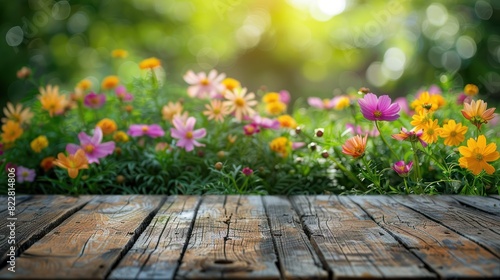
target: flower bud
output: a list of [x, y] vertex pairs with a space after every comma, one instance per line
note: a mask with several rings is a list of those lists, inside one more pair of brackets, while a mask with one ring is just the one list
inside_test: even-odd
[[123, 183], [124, 181], [125, 183], [125, 177], [122, 175], [118, 175], [116, 178], [116, 182], [119, 184]]
[[220, 170], [218, 171], [222, 170], [223, 166], [223, 163], [221, 162], [217, 162], [218, 163], [215, 163], [214, 167], [216, 168], [214, 169]]
[[364, 95], [371, 92], [369, 88], [365, 87], [361, 87], [358, 91], [358, 94], [363, 95]]
[[315, 151], [317, 148], [317, 144], [315, 142], [311, 142], [308, 146], [308, 147], [311, 151]]
[[318, 137], [322, 137], [324, 134], [324, 128], [317, 128], [319, 129], [315, 129], [315, 136]]
[[327, 157], [328, 159], [329, 155], [328, 151], [324, 150], [323, 150], [321, 154], [322, 157], [326, 159]]

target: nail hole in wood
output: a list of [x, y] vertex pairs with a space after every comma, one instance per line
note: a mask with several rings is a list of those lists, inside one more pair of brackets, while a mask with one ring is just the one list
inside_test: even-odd
[[218, 264], [231, 264], [235, 262], [233, 260], [219, 259], [218, 259], [213, 261], [215, 262], [213, 263]]

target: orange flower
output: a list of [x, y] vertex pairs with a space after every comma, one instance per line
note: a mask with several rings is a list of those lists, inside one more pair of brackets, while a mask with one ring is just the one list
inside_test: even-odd
[[23, 133], [24, 132], [19, 123], [15, 122], [11, 120], [8, 120], [6, 124], [2, 125], [2, 136], [1, 134], [4, 143], [9, 143], [13, 142], [19, 138]]
[[106, 76], [102, 82], [101, 87], [105, 90], [113, 89], [114, 88], [118, 85], [120, 81], [118, 77], [113, 75], [111, 76]]
[[48, 111], [50, 116], [58, 115], [63, 113], [66, 107], [68, 102], [65, 95], [59, 95], [59, 87], [57, 86], [52, 87], [51, 85], [47, 85], [45, 89], [40, 86], [39, 90], [41, 94], [38, 97], [41, 103], [44, 110]]
[[247, 88], [237, 89], [233, 91], [227, 91], [224, 97], [229, 101], [225, 101], [223, 105], [227, 106], [230, 112], [235, 114], [235, 118], [241, 121], [244, 116], [251, 116], [255, 114], [255, 111], [250, 107], [257, 105], [258, 102], [254, 99], [256, 94], [252, 93], [247, 93]]
[[112, 52], [112, 57], [117, 58], [126, 58], [128, 56], [128, 52], [126, 50], [122, 49], [114, 49]]
[[11, 120], [20, 124], [21, 125], [24, 123], [30, 124], [33, 114], [30, 110], [30, 108], [24, 108], [24, 110], [22, 104], [18, 104], [14, 107], [12, 103], [8, 102], [6, 107], [3, 110], [5, 117], [6, 118], [2, 118], [2, 122], [5, 123], [9, 120]]
[[283, 113], [286, 109], [286, 104], [280, 101], [276, 101], [274, 102], [270, 102], [266, 104], [266, 112], [271, 115], [277, 115]]
[[487, 123], [494, 118], [494, 112], [496, 108], [491, 108], [487, 109], [487, 103], [482, 100], [472, 100], [471, 103], [464, 103], [464, 109], [461, 111], [464, 117], [468, 120], [480, 130], [481, 125]]
[[271, 150], [278, 153], [279, 154], [283, 157], [285, 157], [287, 156], [290, 149], [291, 149], [292, 143], [285, 137], [278, 137], [271, 141], [271, 143], [269, 145]]
[[221, 100], [212, 100], [210, 105], [206, 104], [205, 106], [207, 110], [202, 113], [207, 116], [209, 121], [210, 120], [215, 119], [215, 121], [219, 122], [223, 122], [224, 121], [224, 117], [229, 114], [227, 107], [223, 104]]
[[366, 144], [368, 135], [367, 135], [363, 138], [359, 135], [357, 135], [353, 137], [349, 139], [348, 139], [342, 147], [342, 153], [352, 156], [354, 158], [358, 158], [363, 156], [366, 148]]
[[474, 96], [478, 94], [479, 92], [479, 90], [477, 86], [473, 84], [467, 84], [464, 88], [464, 93], [469, 96]]
[[493, 174], [495, 170], [493, 166], [487, 163], [500, 159], [500, 155], [498, 151], [496, 151], [497, 147], [495, 143], [491, 143], [486, 146], [486, 139], [484, 135], [479, 135], [477, 142], [471, 137], [467, 142], [467, 146], [460, 146], [459, 151], [462, 156], [459, 160], [459, 163], [461, 167], [469, 169], [474, 175], [478, 175], [482, 170], [485, 170], [487, 174]]
[[77, 177], [80, 169], [88, 169], [88, 160], [85, 153], [82, 149], [78, 149], [75, 154], [66, 156], [62, 153], [58, 153], [58, 159], [54, 160], [53, 164], [62, 168], [68, 170], [68, 175], [73, 179]]
[[179, 102], [174, 103], [170, 102], [168, 102], [168, 104], [162, 107], [162, 116], [164, 120], [172, 121], [174, 117], [174, 116], [179, 115], [182, 113], [183, 109], [183, 107], [181, 103]]
[[54, 165], [53, 163], [56, 157], [50, 156], [45, 158], [41, 161], [40, 166], [46, 172], [47, 172], [51, 169], [52, 169]]
[[107, 118], [104, 118], [97, 123], [97, 126], [100, 127], [103, 133], [103, 135], [108, 135], [116, 131], [117, 129], [117, 125], [115, 121], [111, 119]]
[[153, 57], [146, 59], [142, 61], [141, 61], [139, 65], [140, 69], [150, 69], [155, 68], [161, 66], [161, 64], [160, 60], [154, 57]]
[[263, 96], [262, 101], [265, 103], [271, 103], [280, 101], [280, 97], [279, 93], [273, 92], [269, 92]]
[[[232, 91], [237, 88], [240, 88], [241, 86], [240, 82], [238, 80], [231, 78], [225, 78], [222, 82], [222, 84], [225, 88], [227, 90]], [[223, 92], [224, 94], [224, 91]]]
[[85, 91], [90, 89], [92, 85], [92, 82], [88, 79], [85, 79], [81, 80], [81, 81], [77, 83], [76, 88], [80, 89], [81, 90]]
[[113, 140], [116, 142], [125, 142], [129, 141], [129, 138], [127, 134], [123, 131], [116, 131], [113, 136]]
[[292, 117], [289, 115], [281, 115], [283, 116], [279, 116], [277, 119], [279, 122], [281, 127], [289, 128], [294, 129], [297, 127], [297, 124], [293, 117]]
[[18, 70], [16, 74], [18, 79], [24, 79], [28, 78], [31, 74], [31, 69], [25, 66], [24, 66], [19, 70]]

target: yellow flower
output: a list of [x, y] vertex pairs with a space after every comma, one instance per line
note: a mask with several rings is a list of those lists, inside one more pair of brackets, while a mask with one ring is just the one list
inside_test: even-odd
[[113, 75], [105, 77], [103, 81], [102, 82], [101, 87], [105, 90], [113, 89], [114, 88], [118, 85], [120, 81], [118, 77]]
[[78, 149], [74, 155], [65, 156], [63, 153], [59, 153], [57, 159], [52, 163], [55, 165], [68, 170], [68, 175], [73, 179], [77, 177], [80, 169], [88, 169], [88, 160], [85, 153], [82, 149]]
[[212, 100], [210, 105], [206, 104], [205, 106], [207, 110], [202, 113], [207, 116], [209, 121], [210, 120], [215, 119], [215, 121], [219, 122], [223, 122], [224, 121], [224, 117], [229, 114], [227, 107], [223, 104], [221, 100]]
[[422, 139], [428, 144], [437, 142], [437, 140], [441, 130], [440, 126], [438, 124], [438, 120], [433, 120], [435, 121], [430, 121], [427, 125], [423, 126], [423, 128], [424, 134], [423, 132]]
[[337, 102], [336, 103], [334, 108], [337, 110], [341, 110], [350, 106], [350, 98], [347, 96], [341, 96], [337, 98], [339, 99], [335, 101]]
[[469, 96], [474, 96], [478, 94], [479, 90], [477, 86], [473, 84], [467, 84], [464, 88], [464, 93]]
[[126, 58], [128, 56], [128, 52], [126, 50], [122, 49], [114, 49], [112, 52], [112, 57], [117, 58]]
[[262, 101], [265, 103], [271, 103], [280, 101], [280, 95], [278, 93], [274, 92], [269, 92], [263, 96]]
[[21, 125], [24, 123], [30, 124], [33, 114], [30, 110], [30, 108], [24, 108], [24, 110], [22, 104], [18, 104], [14, 107], [12, 103], [8, 102], [6, 107], [3, 110], [5, 116], [6, 117], [2, 118], [2, 122], [5, 123], [9, 120], [11, 120], [20, 124]]
[[125, 142], [129, 141], [129, 138], [127, 134], [123, 131], [116, 131], [113, 136], [113, 140], [116, 142]]
[[157, 58], [153, 57], [146, 59], [142, 61], [141, 61], [139, 65], [140, 69], [150, 69], [155, 68], [161, 66], [161, 62]]
[[103, 135], [108, 135], [116, 131], [117, 129], [117, 125], [115, 121], [111, 119], [105, 118], [104, 118], [97, 123], [97, 126], [100, 127], [103, 133]]
[[281, 127], [289, 128], [294, 129], [297, 127], [297, 124], [293, 117], [292, 117], [289, 115], [281, 115], [283, 116], [279, 116], [277, 119], [279, 122]]
[[286, 104], [282, 102], [278, 101], [273, 101], [275, 102], [270, 102], [266, 104], [266, 112], [269, 114], [273, 115], [277, 115], [283, 113], [286, 109]]
[[278, 137], [271, 141], [269, 145], [271, 150], [279, 154], [283, 157], [285, 157], [289, 154], [288, 153], [292, 146], [290, 141], [285, 137]]
[[236, 142], [237, 138], [237, 136], [235, 135], [229, 134], [227, 137], [227, 139], [230, 144], [234, 144]]
[[183, 109], [183, 105], [179, 102], [171, 103], [173, 102], [168, 102], [168, 104], [162, 107], [162, 115], [163, 119], [172, 122], [173, 118], [177, 115], [179, 115], [182, 113]]
[[50, 116], [52, 117], [55, 115], [62, 114], [68, 102], [65, 95], [59, 95], [59, 87], [57, 86], [52, 87], [51, 85], [47, 85], [45, 89], [41, 87], [39, 89], [41, 94], [38, 97], [41, 103], [44, 110], [48, 111]]
[[465, 137], [465, 133], [467, 132], [468, 128], [460, 123], [456, 124], [455, 120], [449, 120], [442, 128], [440, 133], [440, 137], [445, 138], [444, 143], [445, 145], [450, 146], [457, 146], [464, 141]]
[[41, 135], [34, 139], [30, 144], [31, 147], [34, 152], [39, 153], [45, 148], [48, 147], [49, 142], [48, 141], [47, 137], [43, 135]]
[[430, 125], [432, 121], [432, 114], [428, 112], [425, 110], [420, 110], [422, 111], [418, 112], [412, 116], [411, 126], [412, 124], [415, 128], [415, 130], [419, 130], [424, 128], [426, 126]]
[[90, 89], [92, 85], [92, 82], [88, 79], [85, 79], [81, 80], [81, 81], [77, 83], [76, 88], [81, 89], [79, 90], [85, 91]]
[[491, 143], [486, 146], [486, 139], [484, 135], [479, 135], [477, 142], [471, 137], [467, 142], [467, 146], [460, 146], [459, 151], [462, 156], [459, 160], [459, 163], [461, 167], [469, 169], [474, 175], [478, 175], [482, 170], [485, 170], [487, 174], [493, 174], [495, 170], [493, 166], [487, 163], [500, 159], [500, 155], [498, 151], [496, 151], [497, 147], [495, 143]]
[[24, 132], [19, 123], [15, 122], [11, 120], [7, 120], [6, 124], [2, 125], [2, 138], [4, 143], [9, 143], [13, 142], [19, 138], [23, 133]]
[[252, 93], [247, 93], [247, 88], [237, 89], [233, 91], [227, 91], [224, 97], [228, 100], [223, 103], [224, 105], [228, 107], [228, 111], [235, 114], [235, 118], [241, 121], [244, 116], [251, 116], [255, 114], [255, 111], [250, 107], [257, 105], [258, 101], [254, 100], [256, 94]]
[[240, 88], [241, 86], [240, 82], [238, 80], [231, 78], [225, 78], [222, 82], [222, 84], [225, 88], [227, 90], [232, 91], [237, 88]]
[[494, 118], [494, 112], [496, 108], [491, 108], [487, 109], [487, 103], [482, 100], [472, 100], [471, 103], [464, 103], [464, 109], [461, 111], [464, 117], [470, 121], [474, 125], [480, 130], [481, 124], [485, 124], [489, 121]]
[[428, 93], [430, 92], [424, 91], [426, 92], [421, 93], [418, 99], [414, 100], [411, 104], [411, 107], [415, 109], [416, 112], [420, 112], [420, 111], [424, 110], [427, 112], [434, 111], [438, 109], [440, 105], [444, 103], [444, 99], [437, 97], [440, 95], [434, 94], [432, 95]]

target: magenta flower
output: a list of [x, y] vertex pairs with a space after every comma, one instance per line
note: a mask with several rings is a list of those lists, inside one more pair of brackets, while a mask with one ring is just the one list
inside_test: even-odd
[[407, 99], [408, 98], [403, 97], [399, 97], [394, 100], [395, 104], [396, 103], [400, 106], [402, 113], [403, 111], [406, 115], [410, 116], [414, 114], [415, 113], [410, 110], [409, 105]]
[[101, 143], [103, 135], [100, 127], [96, 127], [94, 130], [94, 134], [92, 137], [88, 135], [85, 132], [81, 132], [77, 135], [80, 141], [80, 145], [72, 144], [67, 144], [66, 151], [70, 154], [75, 154], [78, 149], [83, 149], [85, 153], [89, 163], [99, 163], [99, 159], [107, 156], [108, 155], [112, 154], [115, 148], [115, 143], [112, 141]]
[[21, 183], [26, 182], [33, 182], [36, 176], [36, 173], [34, 169], [29, 169], [25, 167], [21, 166], [19, 166], [18, 168], [17, 166], [16, 172], [17, 182]]
[[11, 168], [17, 169], [18, 167], [17, 165], [11, 162], [7, 162], [5, 168], [5, 172], [8, 173], [9, 173], [9, 169], [13, 169]]
[[413, 162], [411, 161], [407, 164], [402, 160], [393, 164], [392, 169], [396, 172], [397, 172], [399, 176], [403, 177], [407, 177], [412, 168], [413, 164]]
[[280, 100], [280, 101], [286, 104], [290, 104], [289, 103], [291, 99], [291, 97], [290, 93], [286, 90], [282, 90], [279, 92]]
[[421, 128], [420, 130], [415, 132], [414, 128], [410, 131], [409, 132], [406, 128], [402, 128], [400, 133], [392, 135], [392, 138], [401, 141], [417, 142], [418, 141], [423, 145], [421, 146], [426, 147], [428, 144], [422, 139], [423, 131]]
[[354, 135], [363, 135], [367, 134], [371, 137], [375, 137], [380, 135], [380, 133], [376, 127], [370, 130], [366, 129], [364, 129], [360, 126], [359, 125], [355, 126], [354, 124], [353, 124], [350, 123], [346, 124], [347, 131], [348, 130]]
[[253, 170], [251, 168], [247, 167], [246, 167], [244, 168], [243, 168], [241, 172], [246, 176], [249, 176], [253, 174]]
[[367, 93], [363, 99], [359, 99], [358, 102], [361, 112], [366, 119], [373, 121], [392, 121], [396, 120], [401, 116], [397, 113], [400, 111], [400, 106], [396, 103], [391, 103], [391, 98], [387, 95], [383, 95], [378, 98], [375, 94], [371, 93]]
[[255, 115], [252, 119], [252, 124], [256, 125], [261, 128], [268, 129], [272, 129], [276, 130], [280, 128], [280, 123], [278, 120], [274, 119], [267, 118], [259, 116], [260, 115]]
[[84, 99], [84, 105], [90, 108], [97, 109], [102, 107], [106, 101], [106, 96], [103, 94], [97, 94], [93, 92], [91, 92], [85, 96]]
[[243, 128], [245, 135], [250, 136], [252, 135], [260, 132], [260, 129], [258, 125], [254, 123], [252, 123], [244, 126]]
[[328, 110], [328, 109], [332, 109], [335, 105], [336, 100], [332, 99], [321, 99], [317, 97], [309, 97], [308, 100], [307, 99], [309, 105], [316, 108]]
[[209, 97], [214, 98], [223, 91], [224, 87], [221, 81], [225, 78], [225, 74], [218, 75], [217, 70], [211, 70], [207, 77], [206, 73], [202, 72], [196, 74], [190, 70], [183, 77], [186, 82], [191, 85], [188, 88], [188, 95], [192, 97], [202, 98]]
[[206, 131], [204, 128], [193, 131], [196, 120], [194, 117], [189, 117], [185, 123], [177, 115], [173, 120], [174, 128], [171, 128], [171, 136], [179, 140], [176, 145], [176, 146], [184, 148], [185, 150], [189, 152], [193, 150], [195, 146], [206, 146], [198, 142], [195, 140], [206, 136]]
[[125, 86], [121, 85], [115, 89], [116, 96], [117, 96], [119, 100], [126, 102], [134, 100], [133, 99], [133, 95], [127, 92]]
[[164, 131], [159, 125], [155, 124], [151, 125], [141, 124], [134, 124], [129, 127], [128, 134], [133, 137], [137, 137], [146, 135], [150, 137], [151, 138], [155, 138], [164, 136], [165, 132]]

